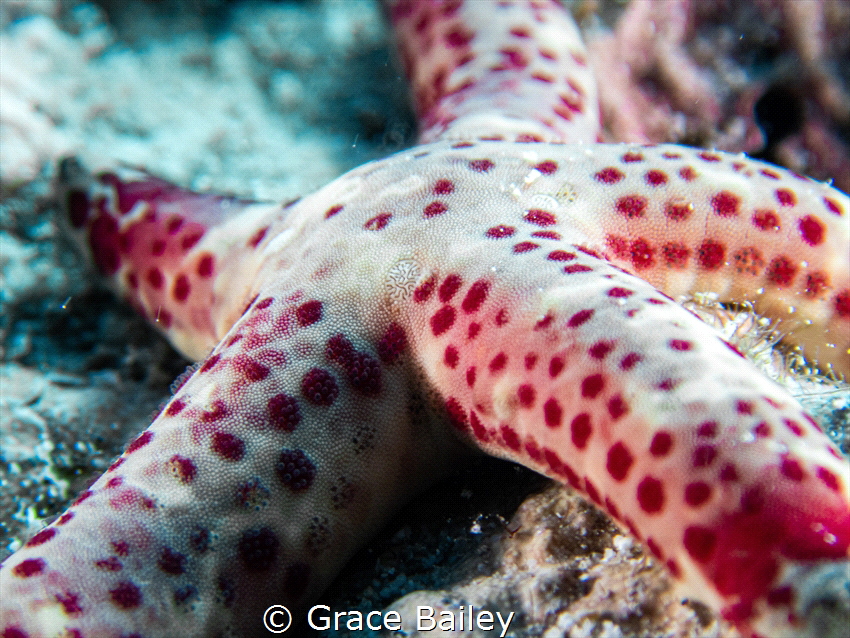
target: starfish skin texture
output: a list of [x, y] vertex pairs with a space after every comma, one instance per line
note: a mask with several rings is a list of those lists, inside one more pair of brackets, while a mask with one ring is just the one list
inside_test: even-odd
[[295, 204], [274, 205], [192, 193], [136, 170], [120, 169], [90, 178], [72, 161], [59, 170], [71, 226], [118, 291], [188, 356], [200, 362], [149, 427], [69, 509], [4, 562], [0, 574], [2, 636], [260, 635], [263, 610], [272, 603], [302, 609], [318, 596], [362, 543], [407, 499], [463, 462], [476, 449], [521, 463], [582, 492], [644, 543], [686, 594], [703, 601], [750, 636], [813, 635], [809, 614], [826, 582], [846, 582], [850, 541], [847, 461], [796, 401], [673, 299], [706, 291], [786, 321], [791, 306], [795, 323], [787, 338], [813, 360], [846, 375], [850, 340], [850, 200], [838, 190], [746, 157], [683, 147], [600, 144], [595, 85], [577, 29], [556, 2], [388, 2], [420, 118], [421, 145], [350, 172]]

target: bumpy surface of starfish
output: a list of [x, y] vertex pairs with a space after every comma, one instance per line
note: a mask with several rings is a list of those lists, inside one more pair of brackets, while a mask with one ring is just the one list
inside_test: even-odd
[[300, 608], [319, 595], [342, 565], [403, 501], [462, 461], [472, 447], [519, 462], [580, 490], [643, 541], [685, 591], [709, 604], [746, 632], [782, 636], [816, 629], [806, 624], [825, 582], [846, 580], [850, 539], [847, 461], [796, 402], [671, 297], [709, 290], [775, 318], [793, 308], [798, 327], [790, 335], [813, 360], [847, 373], [850, 336], [850, 201], [830, 187], [746, 158], [673, 146], [642, 147], [599, 144], [595, 86], [576, 27], [558, 4], [543, 2], [398, 2], [388, 4], [414, 91], [422, 129], [420, 146], [350, 172], [309, 197], [284, 207], [190, 193], [140, 172], [123, 170], [88, 181], [72, 162], [61, 170], [70, 221], [122, 294], [200, 364], [154, 421], [70, 508], [2, 565], [2, 635], [232, 635], [260, 632], [263, 609], [277, 602]]

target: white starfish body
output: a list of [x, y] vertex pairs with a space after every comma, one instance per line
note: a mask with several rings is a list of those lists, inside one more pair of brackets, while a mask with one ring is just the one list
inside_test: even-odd
[[[533, 142], [521, 125], [509, 132], [526, 141], [452, 140], [468, 126], [425, 117], [449, 137], [358, 168], [292, 206], [269, 206], [191, 194], [140, 173], [107, 174], [82, 191], [69, 169], [68, 198], [72, 224], [84, 231], [97, 263], [140, 311], [159, 324], [179, 348], [203, 362], [153, 423], [69, 510], [4, 563], [2, 625], [8, 635], [222, 634], [259, 632], [263, 609], [274, 602], [300, 607], [317, 596], [356, 549], [406, 499], [465, 458], [469, 444], [534, 468], [585, 493], [646, 544], [682, 587], [746, 630], [774, 636], [804, 630], [810, 583], [847, 570], [850, 527], [847, 461], [793, 399], [668, 296], [712, 290], [775, 315], [792, 303], [806, 328], [796, 333], [808, 353], [843, 370], [847, 365], [848, 198], [837, 191], [759, 162], [675, 146], [637, 147]], [[474, 117], [470, 137], [487, 137]], [[521, 23], [514, 38], [534, 41]], [[568, 20], [547, 6], [546, 19]], [[396, 21], [417, 16], [397, 11]]]

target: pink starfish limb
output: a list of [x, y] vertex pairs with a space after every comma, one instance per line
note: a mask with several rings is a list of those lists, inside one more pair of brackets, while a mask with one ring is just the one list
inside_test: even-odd
[[401, 58], [413, 88], [415, 105], [420, 119], [420, 144], [442, 139], [483, 139], [549, 142], [595, 142], [600, 132], [596, 84], [587, 61], [587, 53], [574, 21], [564, 18], [563, 7], [556, 2], [501, 3], [448, 1], [421, 2], [401, 0], [387, 3], [389, 16], [395, 30]]
[[251, 252], [264, 238], [269, 226], [280, 214], [280, 206], [252, 202], [216, 195], [193, 193], [138, 170], [123, 167], [114, 172], [103, 172], [92, 180], [75, 160], [67, 160], [60, 165], [60, 197], [67, 211], [68, 231], [91, 257], [99, 271], [110, 278], [117, 292], [141, 314], [157, 326], [182, 353], [197, 361], [207, 355], [242, 313], [250, 298], [247, 288], [241, 296], [232, 294], [234, 276], [244, 278], [251, 270]]
[[[72, 183], [67, 200], [73, 225], [86, 230], [94, 259], [125, 295], [187, 352], [205, 360], [142, 435], [59, 519], [28, 541], [0, 570], [4, 635], [165, 635], [260, 631], [262, 609], [272, 603], [304, 607], [399, 503], [465, 457], [464, 439], [491, 454], [511, 458], [581, 490], [641, 539], [681, 585], [749, 633], [775, 636], [805, 630], [809, 606], [819, 601], [816, 582], [846, 578], [850, 541], [847, 462], [794, 400], [727, 346], [714, 332], [651, 285], [676, 295], [717, 288], [732, 299], [754, 300], [766, 314], [793, 304], [814, 327], [802, 340], [810, 353], [824, 334], [844, 350], [847, 196], [758, 162], [674, 146], [640, 147], [530, 143], [535, 135], [570, 136], [572, 120], [551, 118], [555, 98], [544, 93], [524, 111], [512, 94], [543, 83], [521, 69], [483, 69], [479, 86], [507, 72], [519, 74], [507, 84], [505, 110], [465, 120], [466, 100], [436, 93], [423, 118], [435, 137], [469, 139], [431, 143], [355, 170], [294, 205], [273, 207], [187, 193], [146, 175], [105, 176], [84, 190]], [[463, 25], [471, 50], [484, 57], [507, 46], [501, 38], [488, 42], [466, 4], [421, 2], [400, 20], [427, 14], [426, 31]], [[533, 2], [503, 37], [514, 43], [538, 17], [572, 26], [550, 3]], [[768, 266], [726, 261], [752, 245], [768, 265], [786, 255], [783, 268]], [[808, 299], [810, 275], [821, 272], [827, 283]], [[679, 242], [688, 259], [676, 261], [666, 242]], [[470, 88], [468, 98], [485, 100], [492, 88]], [[770, 278], [791, 268], [795, 275], [782, 285]], [[763, 206], [771, 206], [761, 229], [754, 219]], [[434, 70], [416, 71], [414, 78], [434, 78]], [[763, 285], [765, 292], [754, 299], [746, 291]], [[706, 241], [722, 242], [722, 258]], [[496, 16], [508, 3], [487, 5]]]

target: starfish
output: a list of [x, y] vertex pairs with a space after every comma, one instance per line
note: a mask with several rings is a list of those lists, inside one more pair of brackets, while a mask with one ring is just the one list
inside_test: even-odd
[[72, 160], [60, 166], [60, 187], [74, 231], [119, 292], [198, 365], [151, 424], [65, 513], [26, 542], [0, 569], [3, 636], [259, 634], [265, 608], [275, 603], [302, 610], [320, 594], [354, 552], [405, 501], [479, 450], [519, 462], [582, 492], [646, 545], [685, 593], [702, 600], [749, 635], [780, 636], [817, 631], [810, 614], [823, 595], [823, 583], [846, 580], [850, 539], [847, 461], [799, 404], [675, 299], [707, 290], [773, 318], [793, 307], [797, 326], [787, 337], [820, 365], [846, 374], [850, 365], [850, 201], [843, 193], [759, 161], [674, 145], [645, 146], [600, 144], [595, 85], [576, 26], [557, 2], [388, 1], [422, 127], [417, 147], [355, 169], [304, 199], [281, 206], [186, 191], [145, 173], [124, 168], [90, 177]]

